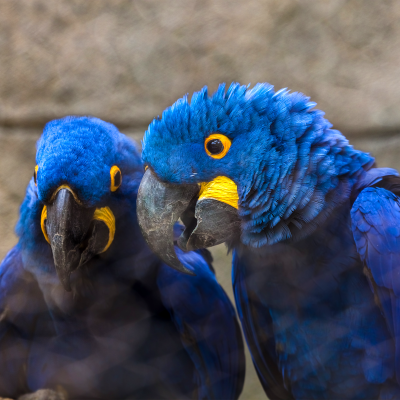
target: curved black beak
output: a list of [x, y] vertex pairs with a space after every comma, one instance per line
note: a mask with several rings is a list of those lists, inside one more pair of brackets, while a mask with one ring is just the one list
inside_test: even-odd
[[[227, 204], [211, 198], [205, 198], [196, 202], [193, 217], [192, 210], [187, 210], [181, 218], [187, 228], [185, 230], [178, 239], [178, 244], [180, 248], [187, 251], [210, 247], [233, 240], [237, 237], [240, 232], [240, 220], [235, 208]], [[191, 213], [191, 220], [187, 219]]]
[[189, 184], [175, 185], [161, 182], [149, 168], [145, 173], [139, 189], [137, 201], [137, 210], [138, 220], [144, 237], [152, 250], [167, 264], [175, 269], [188, 274], [192, 274], [179, 260], [174, 249], [173, 226], [180, 217], [185, 226], [185, 230], [178, 239], [177, 243], [181, 249], [188, 251], [213, 246], [233, 238], [240, 232], [240, 221], [236, 209], [228, 204], [212, 199], [202, 199], [198, 201], [199, 188], [197, 184]]
[[84, 207], [77, 202], [73, 193], [68, 189], [63, 188], [57, 192], [53, 202], [47, 206], [47, 218], [45, 222], [46, 231], [52, 250], [55, 267], [58, 276], [66, 291], [71, 291], [70, 276], [72, 272], [85, 263], [95, 254], [100, 253], [107, 243], [108, 237], [108, 230], [106, 226], [99, 221], [92, 221], [95, 209]]
[[194, 274], [182, 264], [175, 253], [173, 242], [173, 226], [180, 216], [186, 209], [194, 196], [198, 195], [199, 189], [198, 185], [173, 185], [164, 183], [158, 180], [154, 173], [148, 168], [144, 175], [139, 188], [137, 200], [137, 209], [138, 221], [145, 239], [154, 253], [162, 259], [166, 264], [179, 271], [192, 275]]

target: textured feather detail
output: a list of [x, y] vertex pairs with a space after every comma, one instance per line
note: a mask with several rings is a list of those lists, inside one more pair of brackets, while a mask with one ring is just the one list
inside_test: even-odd
[[24, 379], [26, 375], [26, 362], [34, 333], [37, 316], [45, 308], [43, 298], [33, 276], [24, 270], [21, 255], [21, 249], [16, 245], [6, 256], [0, 266], [0, 349], [1, 353], [0, 362], [0, 396], [15, 397], [26, 390]]
[[274, 359], [275, 351], [274, 346], [272, 321], [268, 313], [268, 311], [264, 310], [257, 299], [253, 299], [246, 286], [246, 280], [244, 272], [239, 266], [239, 261], [235, 252], [233, 263], [233, 282], [234, 290], [238, 312], [255, 367], [264, 389], [270, 399], [277, 400], [288, 400], [293, 399], [288, 383], [289, 377], [285, 375], [284, 370], [281, 370]]
[[[198, 398], [227, 399], [237, 399], [242, 390], [244, 381], [244, 361], [243, 344], [240, 330], [233, 307], [223, 290], [217, 282], [213, 273], [197, 253], [184, 253], [177, 249], [177, 253], [184, 265], [194, 270], [196, 276], [189, 276], [179, 273], [167, 266], [162, 266], [157, 280], [163, 302], [169, 311], [180, 333], [186, 349], [197, 367], [197, 372], [201, 390]], [[224, 330], [219, 329], [222, 324]]]
[[351, 212], [353, 233], [359, 255], [370, 272], [367, 275], [371, 282], [373, 291], [386, 318], [388, 327], [394, 336], [396, 347], [396, 378], [400, 383], [400, 326], [399, 321], [400, 315], [400, 199], [392, 192], [380, 187], [366, 187], [358, 196], [353, 205]]
[[[243, 384], [243, 346], [232, 305], [216, 281], [211, 264], [212, 258], [207, 251], [180, 254], [186, 263], [196, 270], [195, 289], [178, 274], [172, 274], [168, 286], [165, 278], [171, 270], [160, 262], [147, 246], [141, 234], [136, 215], [136, 196], [143, 173], [143, 166], [134, 143], [112, 125], [91, 117], [68, 117], [48, 124], [38, 144], [38, 186], [31, 180], [28, 186], [16, 230], [19, 237], [19, 244], [6, 258], [0, 268], [0, 351], [0, 396], [18, 397], [22, 393], [45, 387], [64, 386], [70, 398], [199, 398], [238, 398]], [[40, 221], [44, 203], [53, 190], [63, 183], [70, 184], [84, 203], [99, 207], [109, 207], [115, 217], [115, 236], [112, 246], [99, 256], [94, 257], [71, 274], [72, 293], [65, 292], [56, 273], [51, 248], [41, 232]], [[110, 189], [110, 165], [117, 165], [123, 176], [123, 183], [114, 193]], [[175, 130], [175, 124], [169, 123], [168, 130]], [[180, 122], [186, 118], [183, 108]], [[96, 184], [89, 186], [95, 177]]]
[[[299, 92], [290, 93], [286, 88], [275, 92], [269, 83], [257, 84], [252, 88], [233, 82], [227, 90], [222, 83], [212, 97], [208, 95], [207, 87], [193, 94], [190, 104], [186, 95], [164, 111], [162, 119], [155, 119], [146, 131], [143, 142], [143, 160], [150, 165], [160, 178], [171, 183], [190, 183], [209, 182], [218, 176], [226, 176], [237, 184], [239, 199], [239, 214], [242, 218], [242, 242], [248, 246], [257, 247], [297, 237], [291, 227], [302, 221], [310, 233], [324, 218], [313, 221], [320, 215], [326, 217], [331, 209], [327, 200], [329, 192], [339, 191], [342, 196], [335, 196], [335, 205], [345, 202], [350, 192], [339, 189], [345, 179], [352, 186], [363, 173], [371, 168], [374, 159], [367, 154], [353, 149], [339, 131], [331, 129], [332, 124], [325, 119], [322, 111], [314, 109], [316, 104]], [[214, 160], [206, 155], [203, 147], [205, 138], [216, 132], [224, 134], [231, 140], [232, 144], [226, 156], [219, 160]]]
[[[290, 93], [286, 88], [275, 92], [270, 84], [258, 84], [251, 88], [234, 83], [227, 89], [221, 84], [214, 95], [209, 96], [206, 88], [194, 94], [190, 103], [185, 98], [163, 113], [163, 118], [153, 121], [145, 135], [142, 157], [162, 180], [173, 184], [210, 182], [217, 176], [226, 176], [238, 185], [238, 213], [242, 222], [241, 243], [228, 243], [234, 250], [233, 283], [237, 305], [243, 328], [258, 374], [269, 397], [273, 399], [347, 399], [396, 398], [400, 386], [394, 381], [399, 359], [398, 342], [400, 322], [398, 297], [400, 276], [397, 272], [397, 249], [399, 212], [397, 201], [388, 193], [378, 201], [369, 199], [366, 187], [382, 181], [388, 182], [384, 171], [371, 169], [375, 161], [369, 154], [353, 149], [345, 137], [326, 120], [322, 111], [314, 109], [316, 104], [301, 93]], [[204, 139], [216, 132], [223, 134], [231, 140], [229, 151], [221, 160], [213, 160], [204, 152]], [[182, 121], [180, 112], [176, 107], [186, 111], [187, 119]], [[400, 191], [400, 185], [396, 184], [389, 190]]]

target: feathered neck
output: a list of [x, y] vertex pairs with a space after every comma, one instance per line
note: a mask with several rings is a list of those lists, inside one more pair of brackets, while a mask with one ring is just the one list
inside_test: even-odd
[[270, 127], [272, 138], [267, 158], [263, 159], [248, 181], [249, 185], [239, 188], [239, 213], [242, 219], [242, 242], [253, 247], [259, 247], [289, 239], [296, 240], [310, 233], [329, 216], [333, 209], [348, 199], [353, 185], [361, 175], [373, 165], [374, 159], [368, 154], [354, 149], [339, 131], [330, 129], [331, 124], [323, 118], [324, 113], [318, 110], [308, 111], [311, 120], [306, 130], [297, 130], [295, 125], [283, 135], [279, 135], [273, 121]]

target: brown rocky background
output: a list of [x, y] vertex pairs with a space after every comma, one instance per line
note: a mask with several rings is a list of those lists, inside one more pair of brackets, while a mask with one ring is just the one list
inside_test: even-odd
[[[0, 259], [17, 242], [13, 230], [26, 185], [32, 174], [35, 163], [35, 144], [46, 121], [69, 114], [90, 114], [115, 123], [122, 131], [139, 140], [150, 121], [178, 98], [208, 85], [212, 92], [220, 82], [238, 81], [244, 84], [268, 81], [278, 89], [285, 87], [310, 95], [326, 113], [327, 118], [351, 140], [352, 144], [375, 155], [379, 165], [400, 168], [400, 46], [400, 2], [396, 0], [298, 0], [248, 0], [244, 2], [223, 0], [115, 0], [111, 1], [65, 0], [0, 0]], [[218, 277], [231, 295], [229, 256], [225, 256], [225, 249], [219, 245], [215, 250]], [[243, 399], [261, 399], [265, 397], [249, 360]]]

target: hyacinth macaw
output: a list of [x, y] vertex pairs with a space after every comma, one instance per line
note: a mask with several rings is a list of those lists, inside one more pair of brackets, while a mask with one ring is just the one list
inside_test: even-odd
[[44, 388], [66, 393], [69, 399], [220, 399], [237, 399], [241, 391], [244, 377], [244, 355], [240, 329], [231, 303], [217, 282], [204, 252], [178, 252], [183, 265], [196, 275], [190, 276], [176, 272], [164, 264], [150, 251], [141, 234], [136, 215], [137, 192], [144, 169], [134, 143], [111, 124], [92, 117], [67, 117], [47, 124], [37, 147], [37, 166], [28, 187], [17, 228], [19, 243], [7, 255], [0, 268], [0, 396], [13, 397]]
[[400, 180], [395, 170], [374, 168], [374, 160], [370, 155], [354, 149], [339, 131], [331, 129], [331, 125], [306, 95], [281, 90], [275, 93], [272, 86], [266, 83], [251, 88], [234, 83], [226, 90], [223, 84], [209, 97], [206, 88], [194, 94], [189, 104], [187, 96], [179, 100], [151, 123], [144, 136], [142, 157], [147, 169], [139, 189], [138, 202], [139, 223], [151, 248], [173, 268], [189, 273], [173, 251], [172, 224], [180, 217], [186, 228], [176, 242], [182, 249], [191, 250], [226, 242], [233, 251], [232, 279], [236, 302], [246, 340], [261, 382], [270, 399], [400, 399], [400, 199]]

